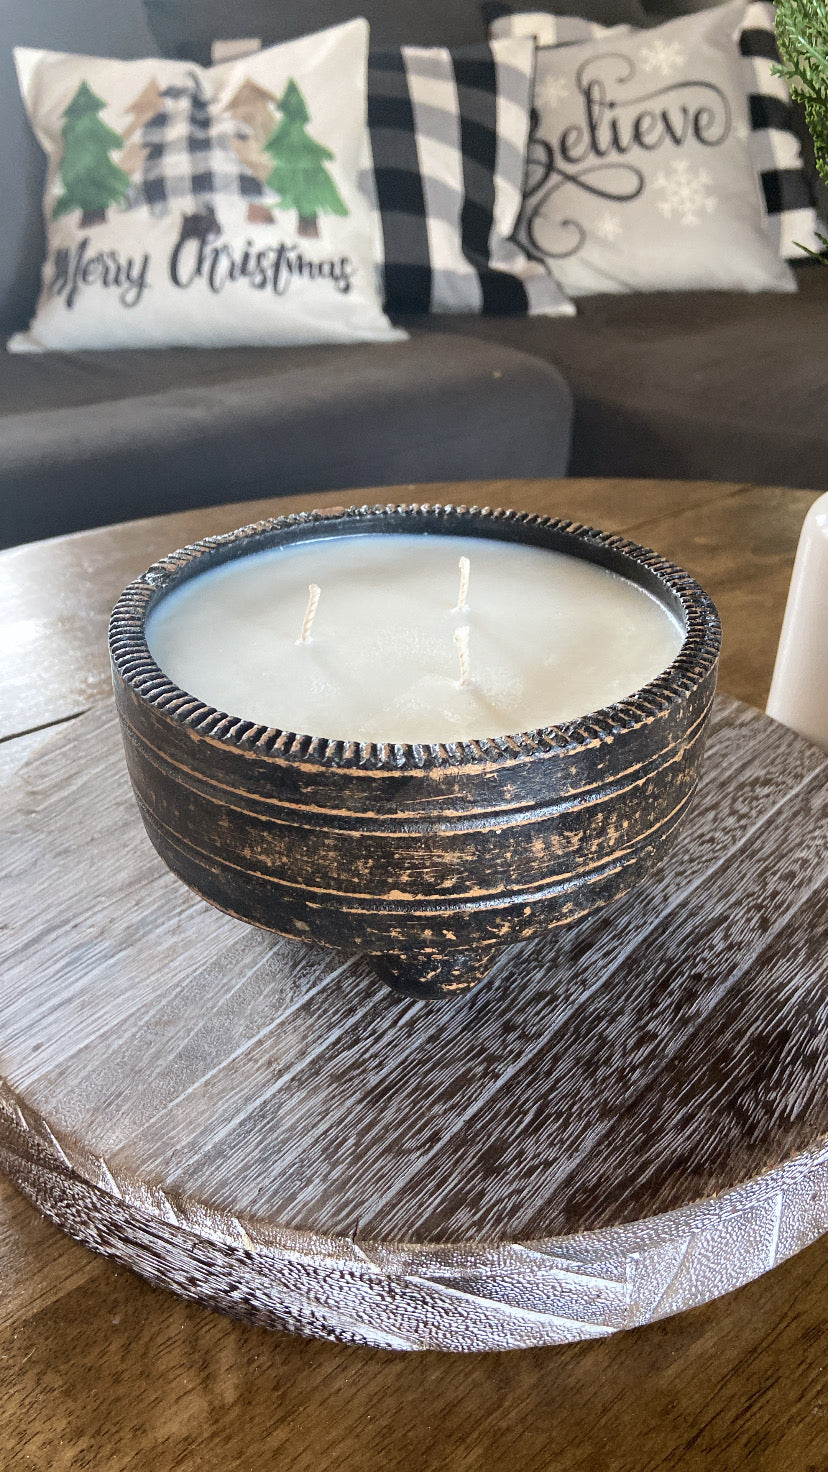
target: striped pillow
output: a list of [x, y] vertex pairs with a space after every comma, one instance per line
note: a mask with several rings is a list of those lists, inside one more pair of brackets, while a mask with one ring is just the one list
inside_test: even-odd
[[571, 315], [575, 310], [543, 264], [529, 260], [510, 239], [520, 210], [530, 114], [535, 44], [526, 38], [455, 49], [406, 47], [369, 52], [368, 116], [372, 161], [364, 182], [377, 211], [376, 242], [384, 276], [386, 309], [397, 314], [448, 312]]
[[802, 259], [799, 243], [817, 251], [821, 248], [816, 234], [819, 225], [814, 206], [814, 197], [804, 164], [787, 81], [773, 73], [773, 66], [780, 61], [774, 31], [774, 6], [761, 0], [746, 5], [744, 23], [739, 36], [740, 51], [744, 59], [752, 129], [751, 147], [758, 169], [768, 215], [768, 221], [782, 257], [788, 259]]

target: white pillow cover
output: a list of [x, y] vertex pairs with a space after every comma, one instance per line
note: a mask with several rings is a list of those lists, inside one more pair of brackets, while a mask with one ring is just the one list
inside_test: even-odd
[[771, 235], [751, 147], [751, 125], [738, 37], [746, 13], [743, 0], [686, 16], [644, 32], [621, 26], [580, 44], [556, 44], [538, 49], [534, 94], [536, 121], [530, 140], [523, 209], [515, 236], [529, 255], [545, 262], [568, 295], [687, 289], [795, 291], [795, 277], [779, 255]]
[[283, 345], [404, 338], [384, 316], [377, 288], [370, 210], [357, 182], [365, 143], [368, 24], [359, 19], [210, 69], [158, 58], [127, 62], [22, 49], [14, 53], [21, 89], [33, 127], [49, 158], [44, 206], [47, 231], [47, 254], [36, 315], [28, 331], [9, 341], [11, 351], [180, 346]]

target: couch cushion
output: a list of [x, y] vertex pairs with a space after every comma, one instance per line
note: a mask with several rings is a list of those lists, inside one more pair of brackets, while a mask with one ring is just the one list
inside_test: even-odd
[[581, 301], [576, 319], [443, 319], [443, 328], [518, 347], [559, 366], [576, 399], [570, 474], [716, 479], [828, 489], [828, 420], [825, 385], [828, 381], [828, 269], [809, 264], [796, 268], [799, 295], [692, 293], [592, 297]]
[[170, 510], [283, 493], [491, 477], [560, 475], [566, 472], [572, 401], [558, 370], [509, 347], [452, 336], [427, 334], [405, 343], [268, 350], [185, 350], [10, 356], [0, 352], [0, 544], [4, 545]]
[[159, 54], [140, 0], [37, 0], [37, 4], [25, 4], [18, 0], [0, 0], [0, 248], [0, 331], [25, 326], [33, 310], [44, 251], [41, 209], [45, 172], [44, 158], [27, 121], [12, 60], [13, 46], [45, 47], [84, 54], [132, 59]]
[[369, 0], [356, 6], [352, 0], [236, 0], [229, 8], [225, 0], [145, 0], [152, 28], [164, 55], [193, 59], [208, 65], [214, 39], [258, 38], [264, 47], [350, 20], [356, 13], [370, 21], [372, 45], [458, 45], [486, 41], [486, 25], [477, 0], [416, 0]]

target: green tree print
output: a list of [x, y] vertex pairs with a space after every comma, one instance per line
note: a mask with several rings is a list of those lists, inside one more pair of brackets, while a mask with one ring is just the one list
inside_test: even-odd
[[324, 166], [324, 162], [335, 158], [330, 150], [310, 137], [305, 128], [310, 116], [302, 94], [294, 80], [290, 78], [278, 106], [283, 116], [263, 146], [265, 153], [273, 160], [274, 166], [264, 182], [278, 197], [283, 208], [297, 210], [299, 236], [314, 238], [319, 236], [318, 215], [324, 213], [346, 216], [348, 212], [333, 181]]
[[120, 135], [103, 123], [98, 115], [106, 104], [83, 81], [63, 114], [62, 136], [64, 144], [61, 172], [64, 191], [54, 208], [52, 217], [56, 218], [77, 209], [81, 210], [81, 227], [105, 222], [107, 207], [124, 199], [131, 183], [129, 175], [109, 158], [111, 150], [124, 146]]

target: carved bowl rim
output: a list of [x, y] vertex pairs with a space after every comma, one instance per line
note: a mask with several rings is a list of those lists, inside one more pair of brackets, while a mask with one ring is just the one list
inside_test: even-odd
[[[156, 711], [203, 737], [253, 755], [322, 767], [396, 771], [437, 767], [477, 767], [553, 754], [566, 756], [593, 744], [610, 742], [622, 732], [646, 724], [688, 698], [719, 659], [721, 624], [713, 600], [690, 574], [660, 554], [626, 538], [566, 519], [486, 506], [433, 503], [368, 503], [273, 517], [194, 542], [157, 561], [124, 589], [113, 609], [108, 633], [112, 666], [126, 686]], [[196, 698], [169, 679], [150, 654], [145, 635], [147, 615], [166, 592], [198, 571], [229, 561], [240, 541], [260, 542], [257, 551], [277, 543], [282, 533], [335, 523], [355, 526], [381, 517], [410, 518], [415, 533], [428, 520], [442, 533], [461, 535], [440, 525], [449, 519], [472, 519], [495, 539], [541, 544], [520, 536], [498, 537], [498, 527], [571, 537], [575, 542], [606, 550], [647, 570], [681, 605], [686, 633], [677, 657], [657, 677], [622, 700], [573, 720], [507, 735], [441, 743], [386, 743], [349, 741], [268, 727], [224, 712]]]

